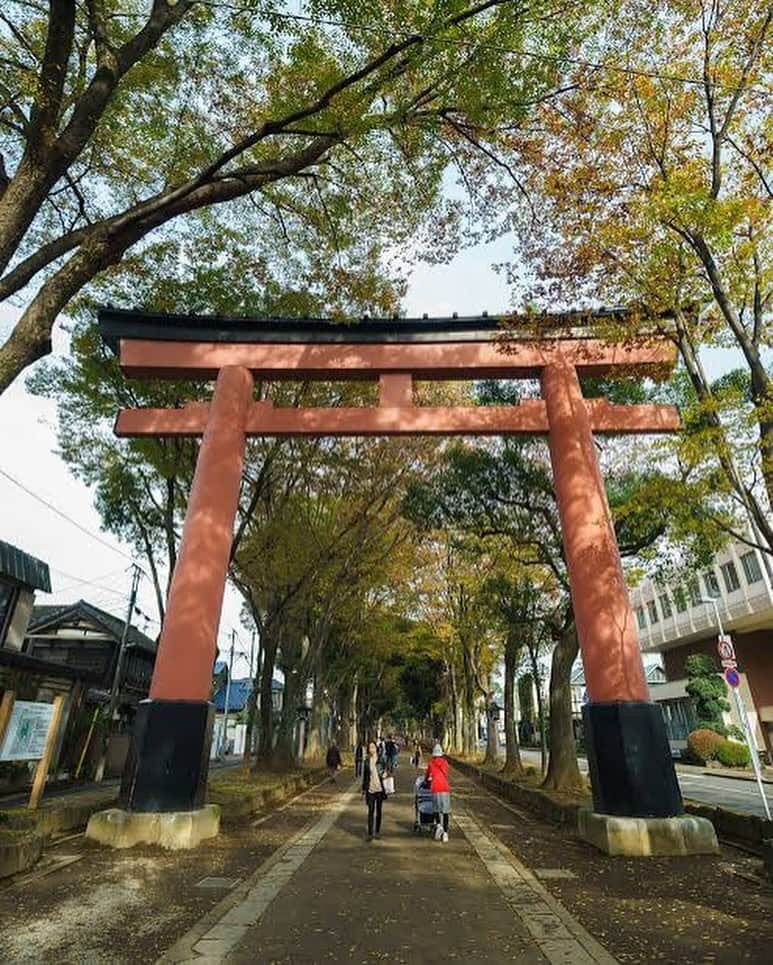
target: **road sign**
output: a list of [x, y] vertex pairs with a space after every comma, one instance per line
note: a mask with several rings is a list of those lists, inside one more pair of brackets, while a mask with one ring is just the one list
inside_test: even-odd
[[725, 671], [724, 676], [726, 683], [732, 688], [738, 688], [740, 684], [740, 677], [736, 668], [727, 668]]
[[720, 635], [718, 639], [717, 647], [720, 659], [723, 666], [736, 665], [736, 657], [734, 647], [732, 641], [729, 636]]

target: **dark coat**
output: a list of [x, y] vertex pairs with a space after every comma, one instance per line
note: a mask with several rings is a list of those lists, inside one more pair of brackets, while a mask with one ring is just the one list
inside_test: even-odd
[[[369, 776], [370, 772], [369, 763], [369, 758], [366, 756], [363, 763], [363, 769], [362, 792], [364, 794], [368, 793]], [[378, 756], [376, 762], [377, 769], [381, 788], [381, 793], [386, 796], [383, 785], [383, 777], [386, 770], [386, 765], [383, 757]]]
[[332, 746], [327, 750], [326, 761], [326, 765], [330, 768], [336, 768], [341, 766], [342, 761], [340, 753], [336, 746]]

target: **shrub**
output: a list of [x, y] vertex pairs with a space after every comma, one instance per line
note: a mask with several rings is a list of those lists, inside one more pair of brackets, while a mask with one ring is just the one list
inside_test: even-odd
[[724, 766], [729, 767], [747, 767], [751, 762], [750, 752], [747, 745], [726, 739], [722, 741], [717, 750], [716, 755], [717, 760]]
[[706, 654], [693, 654], [686, 659], [685, 668], [688, 680], [685, 690], [694, 700], [699, 729], [710, 729], [724, 735], [726, 731], [722, 713], [730, 710], [730, 705], [726, 699], [727, 687], [716, 665], [714, 658]]
[[716, 757], [719, 746], [726, 740], [714, 730], [706, 729], [692, 731], [688, 736], [688, 756], [690, 760], [703, 764]]

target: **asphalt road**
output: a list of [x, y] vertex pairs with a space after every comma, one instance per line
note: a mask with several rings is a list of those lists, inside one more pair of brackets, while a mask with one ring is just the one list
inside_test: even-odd
[[[692, 800], [733, 810], [765, 817], [764, 808], [756, 782], [738, 778], [728, 778], [717, 775], [703, 773], [697, 769], [689, 772], [677, 771], [677, 775], [683, 796]], [[522, 759], [532, 765], [539, 765], [540, 757], [539, 751], [521, 748]], [[773, 811], [773, 785], [764, 783], [764, 788], [771, 811]], [[581, 770], [588, 770], [585, 759], [580, 759]]]

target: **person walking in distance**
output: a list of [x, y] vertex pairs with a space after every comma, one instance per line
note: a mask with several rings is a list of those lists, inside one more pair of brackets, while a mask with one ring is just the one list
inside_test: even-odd
[[360, 778], [362, 775], [363, 765], [365, 754], [365, 749], [362, 742], [358, 741], [354, 756], [355, 764], [355, 777]]
[[331, 783], [335, 783], [336, 781], [335, 775], [342, 765], [342, 759], [339, 751], [336, 745], [332, 744], [328, 749], [326, 756], [326, 764], [329, 774]]
[[448, 762], [445, 758], [440, 743], [434, 745], [425, 778], [430, 781], [435, 817], [435, 840], [448, 841], [448, 834], [450, 814], [450, 790]]
[[376, 743], [372, 740], [368, 745], [368, 753], [364, 762], [362, 786], [362, 793], [365, 798], [368, 810], [367, 825], [367, 840], [379, 839], [382, 819], [382, 807], [386, 794], [384, 789], [383, 778], [386, 769], [383, 757], [379, 756]]
[[384, 747], [384, 751], [386, 759], [386, 765], [389, 772], [393, 774], [397, 767], [398, 751], [400, 751], [392, 733], [389, 733]]
[[415, 768], [418, 773], [421, 766], [422, 758], [422, 752], [421, 745], [417, 739], [414, 743], [413, 753], [411, 761]]

